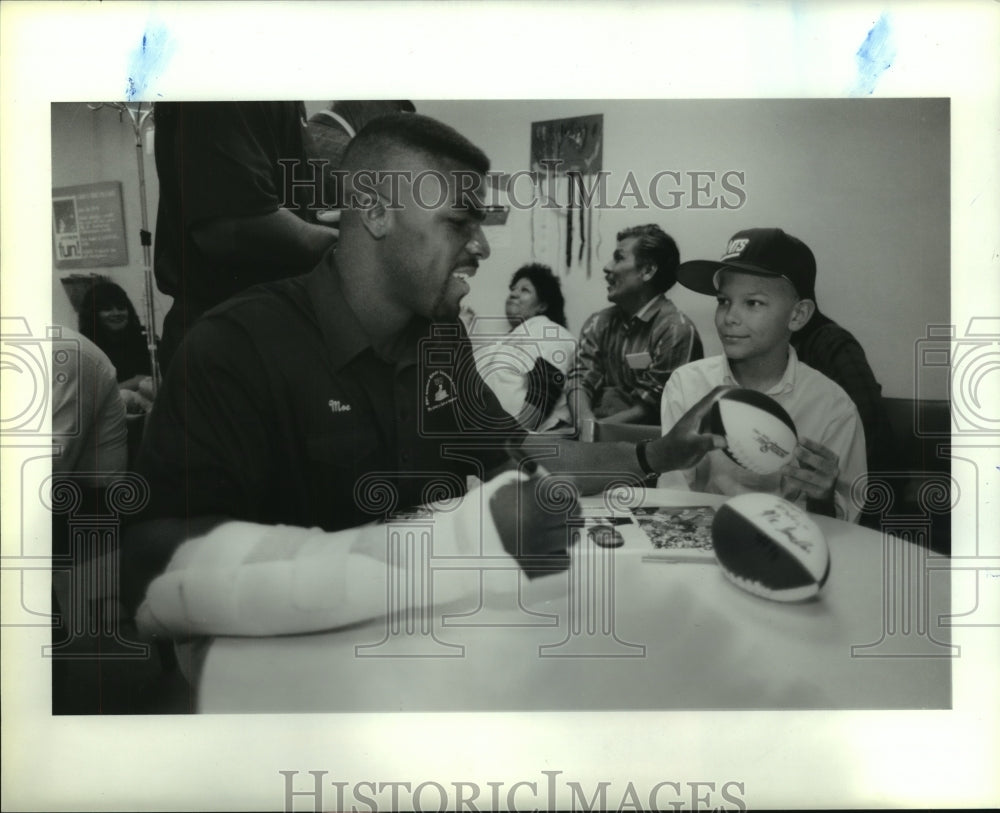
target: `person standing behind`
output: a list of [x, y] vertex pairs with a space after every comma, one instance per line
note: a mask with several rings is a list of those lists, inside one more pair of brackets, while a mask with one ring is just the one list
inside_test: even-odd
[[307, 162], [304, 105], [300, 102], [159, 102], [154, 106], [156, 167], [160, 187], [154, 251], [154, 270], [158, 288], [175, 299], [164, 320], [160, 362], [164, 374], [190, 325], [208, 309], [256, 283], [302, 274], [312, 269], [338, 236], [336, 230], [315, 222], [312, 211], [322, 207], [322, 178], [317, 168]]
[[658, 424], [660, 398], [665, 383], [676, 368], [703, 356], [702, 343], [694, 325], [665, 295], [675, 282], [680, 255], [675, 241], [656, 224], [630, 227], [617, 234], [617, 245], [611, 261], [604, 268], [608, 299], [614, 305], [590, 316], [582, 328], [578, 352], [570, 377], [568, 399], [575, 425], [584, 440], [589, 440], [587, 427], [595, 418], [606, 422]]

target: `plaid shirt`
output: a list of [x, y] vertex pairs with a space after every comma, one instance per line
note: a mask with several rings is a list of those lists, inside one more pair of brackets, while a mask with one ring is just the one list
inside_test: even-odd
[[570, 386], [582, 387], [589, 397], [596, 417], [600, 418], [640, 403], [646, 408], [648, 422], [658, 422], [661, 393], [666, 382], [677, 367], [703, 357], [702, 344], [694, 324], [663, 294], [654, 297], [636, 316], [628, 316], [620, 307], [612, 306], [590, 316], [582, 327], [577, 355], [570, 376]]
[[881, 388], [870, 367], [863, 349], [853, 335], [818, 311], [802, 331], [793, 334], [791, 342], [800, 360], [837, 383], [849, 396], [857, 408], [864, 429], [867, 452], [867, 464], [869, 472], [890, 471], [895, 469], [895, 449], [892, 431], [882, 399]]

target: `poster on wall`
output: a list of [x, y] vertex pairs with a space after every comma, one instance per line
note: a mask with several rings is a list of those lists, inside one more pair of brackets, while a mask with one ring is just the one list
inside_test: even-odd
[[603, 150], [603, 114], [574, 117], [533, 122], [531, 126], [531, 166], [533, 171], [542, 173], [552, 170], [557, 176], [572, 172], [589, 175], [602, 170]]
[[53, 188], [53, 241], [54, 261], [56, 269], [71, 269], [128, 265], [128, 259], [121, 182], [112, 181], [65, 187]]

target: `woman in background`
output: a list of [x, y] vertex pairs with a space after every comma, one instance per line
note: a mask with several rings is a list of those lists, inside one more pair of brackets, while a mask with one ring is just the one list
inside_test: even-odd
[[566, 328], [563, 296], [560, 283], [549, 267], [541, 264], [527, 264], [513, 274], [504, 310], [511, 330], [501, 336], [472, 335], [477, 367], [482, 377], [497, 396], [502, 406], [528, 430], [540, 432], [570, 430], [571, 424], [565, 393], [566, 378], [576, 350], [576, 338]]
[[92, 341], [106, 354], [115, 367], [119, 387], [129, 412], [147, 411], [151, 405], [146, 395], [152, 368], [146, 333], [126, 292], [118, 285], [109, 281], [97, 281], [84, 295], [79, 311], [79, 332]]

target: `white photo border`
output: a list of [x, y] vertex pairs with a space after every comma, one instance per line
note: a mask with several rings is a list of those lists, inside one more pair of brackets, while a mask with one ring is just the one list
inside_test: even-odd
[[[327, 99], [336, 91], [355, 98], [638, 98], [843, 97], [859, 88], [857, 50], [884, 13], [889, 21], [897, 55], [876, 80], [873, 96], [950, 97], [952, 136], [952, 322], [961, 331], [975, 317], [998, 317], [1000, 170], [995, 134], [1000, 131], [1000, 5], [985, 2], [893, 3], [532, 4], [500, 3], [5, 3], [0, 7], [2, 76], [2, 312], [45, 326], [50, 318], [50, 102], [125, 99], [130, 71], [144, 84], [143, 98]], [[325, 770], [332, 781], [542, 782], [541, 770], [556, 770], [590, 788], [600, 781], [649, 787], [659, 781], [743, 782], [749, 807], [914, 806], [985, 806], [999, 803], [996, 624], [985, 629], [955, 628], [953, 641], [963, 648], [954, 670], [954, 709], [949, 712], [665, 712], [624, 713], [259, 715], [95, 718], [51, 717], [46, 660], [20, 657], [46, 643], [46, 630], [3, 629], [3, 809], [284, 809], [284, 771]], [[133, 59], [147, 31], [172, 43], [162, 61]], [[999, 527], [995, 501], [982, 506], [979, 531]], [[996, 487], [996, 470], [981, 472], [980, 493]], [[5, 510], [3, 544], [8, 554], [10, 511]], [[16, 596], [4, 591], [4, 615]], [[10, 498], [4, 470], [4, 508]]]

